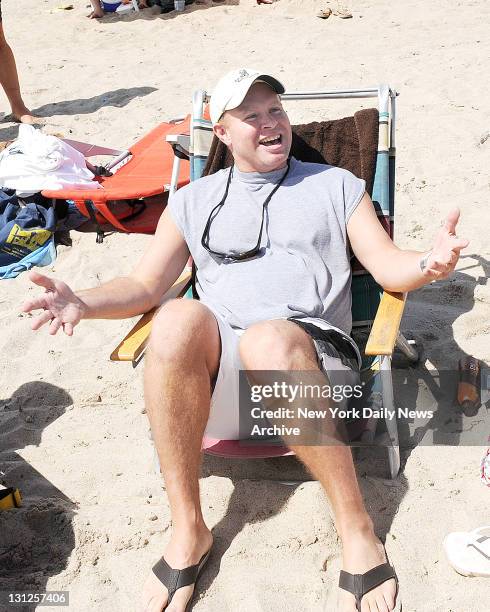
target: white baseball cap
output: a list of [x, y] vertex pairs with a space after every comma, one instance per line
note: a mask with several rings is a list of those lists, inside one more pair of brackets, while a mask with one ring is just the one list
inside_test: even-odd
[[212, 94], [210, 104], [210, 114], [213, 125], [217, 123], [226, 110], [231, 110], [238, 107], [242, 103], [250, 88], [255, 82], [263, 82], [270, 86], [270, 87], [279, 94], [286, 92], [284, 86], [275, 78], [254, 69], [246, 68], [242, 68], [231, 71], [219, 80]]

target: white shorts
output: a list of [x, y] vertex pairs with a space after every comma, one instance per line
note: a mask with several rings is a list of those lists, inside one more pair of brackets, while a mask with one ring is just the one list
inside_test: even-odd
[[[241, 361], [238, 350], [240, 337], [246, 330], [234, 329], [214, 311], [210, 309], [217, 321], [221, 340], [221, 355], [219, 369], [211, 399], [210, 413], [205, 433], [209, 437], [224, 440], [240, 440], [239, 405], [239, 371], [245, 369]], [[329, 376], [339, 370], [352, 370], [353, 385], [358, 378], [358, 355], [346, 357], [342, 350], [326, 341], [319, 339], [310, 326], [310, 331], [306, 330], [313, 339], [317, 353], [320, 368]], [[312, 326], [320, 332], [317, 325]]]
[[221, 353], [219, 369], [211, 399], [210, 413], [205, 433], [208, 436], [218, 439], [235, 440], [240, 439], [239, 430], [239, 372], [244, 369], [238, 350], [240, 336], [244, 333], [244, 330], [235, 330], [216, 313], [212, 311], [218, 324], [221, 343]]

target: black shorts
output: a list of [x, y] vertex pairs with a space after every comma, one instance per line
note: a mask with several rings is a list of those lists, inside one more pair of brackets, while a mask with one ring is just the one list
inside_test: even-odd
[[332, 358], [339, 359], [343, 366], [347, 367], [355, 372], [359, 371], [358, 357], [354, 348], [349, 341], [344, 338], [340, 333], [333, 329], [324, 330], [311, 323], [302, 321], [294, 318], [287, 319], [293, 322], [303, 329], [313, 340], [317, 354], [320, 367], [324, 367], [324, 355]]

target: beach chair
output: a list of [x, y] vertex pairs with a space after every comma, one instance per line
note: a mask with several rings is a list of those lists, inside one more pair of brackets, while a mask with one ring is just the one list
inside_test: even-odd
[[[406, 296], [400, 293], [384, 292], [367, 271], [363, 270], [359, 263], [353, 261], [352, 295], [353, 336], [363, 348], [362, 338], [368, 338], [365, 343], [363, 370], [380, 374], [371, 377], [373, 394], [377, 396], [385, 410], [393, 410], [394, 402], [391, 369], [392, 355], [396, 345], [412, 363], [419, 359], [415, 347], [404, 338], [399, 329]], [[396, 91], [386, 85], [370, 88], [317, 92], [285, 93], [280, 97], [284, 100], [309, 100], [359, 98], [377, 98], [378, 104], [377, 130], [378, 139], [372, 188], [372, 197], [379, 219], [386, 231], [392, 235], [393, 227], [395, 171], [395, 113]], [[211, 123], [206, 116], [206, 107], [209, 97], [205, 91], [197, 91], [193, 99], [193, 112], [191, 122], [190, 147], [191, 180], [199, 178], [205, 167], [213, 136]], [[250, 446], [239, 441], [217, 440], [205, 437], [203, 441], [203, 450], [210, 454], [229, 457], [270, 457], [290, 453], [287, 448], [276, 445]], [[153, 312], [146, 313], [113, 352], [111, 360], [138, 362], [143, 354], [151, 327]], [[399, 474], [400, 460], [397, 421], [387, 418], [385, 424], [384, 442], [387, 449], [389, 472], [392, 478]], [[175, 297], [192, 298], [192, 273], [187, 268], [172, 288], [162, 299], [162, 303]], [[361, 440], [364, 444], [373, 441], [378, 422], [369, 422], [362, 432]]]
[[[177, 158], [178, 151], [175, 151], [174, 134], [184, 138], [189, 128], [189, 118], [160, 124], [125, 151], [64, 139], [68, 143], [83, 154], [101, 187], [97, 189], [78, 189], [44, 190], [41, 195], [51, 199], [54, 207], [59, 200], [71, 200], [85, 217], [93, 222], [97, 233], [97, 242], [102, 242], [106, 225], [119, 231], [129, 233], [154, 233], [159, 218], [166, 203], [163, 197], [159, 199], [154, 197], [169, 193], [172, 184], [174, 190], [188, 183], [190, 179], [189, 170], [189, 161], [184, 156]], [[95, 166], [90, 162], [89, 157], [112, 156], [111, 160], [104, 166]], [[173, 159], [179, 159], [179, 163], [175, 164]], [[174, 176], [175, 168], [179, 174]]]

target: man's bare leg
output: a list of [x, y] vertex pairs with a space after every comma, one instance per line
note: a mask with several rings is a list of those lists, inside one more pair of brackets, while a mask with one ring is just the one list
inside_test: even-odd
[[[203, 519], [199, 495], [199, 474], [201, 459], [201, 444], [210, 409], [211, 381], [215, 379], [219, 366], [221, 346], [217, 323], [211, 312], [199, 302], [190, 300], [175, 300], [165, 305], [155, 318], [146, 355], [145, 378], [145, 403], [170, 505], [172, 524], [171, 538], [164, 552], [164, 558], [172, 568], [181, 569], [196, 564], [212, 545], [212, 536]], [[193, 590], [193, 586], [183, 587], [176, 592], [169, 607], [165, 608], [167, 601], [167, 590], [151, 572], [144, 589], [144, 612], [160, 612], [164, 609], [174, 612], [184, 612]]]
[[10, 103], [12, 114], [15, 120], [24, 123], [33, 124], [36, 119], [32, 115], [30, 111], [25, 105], [21, 95], [19, 82], [15, 60], [12, 50], [5, 38], [2, 23], [0, 20], [0, 82]]
[[[350, 448], [345, 446], [291, 446], [292, 449], [313, 475], [322, 485], [326, 492], [333, 510], [337, 531], [342, 542], [343, 558], [343, 569], [351, 573], [363, 573], [380, 564], [386, 562], [386, 558], [383, 546], [375, 534], [372, 521], [365, 508], [358, 484]], [[242, 361], [247, 370], [303, 370], [308, 371], [318, 370], [317, 356], [312, 340], [298, 325], [287, 321], [271, 321], [254, 325], [242, 336], [240, 344], [240, 353]], [[396, 588], [394, 579], [384, 583], [364, 596], [362, 600], [362, 612], [388, 612], [394, 608]], [[356, 612], [354, 597], [348, 592], [339, 590], [339, 612]]]

